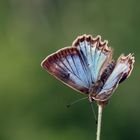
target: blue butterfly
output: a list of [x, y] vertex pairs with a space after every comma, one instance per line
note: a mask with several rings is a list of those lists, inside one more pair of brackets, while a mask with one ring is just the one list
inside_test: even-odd
[[124, 56], [123, 54], [119, 57], [117, 61], [112, 60], [112, 50], [111, 48], [107, 46], [107, 41], [102, 42], [100, 35], [95, 38], [94, 38], [90, 35], [81, 35], [83, 36], [78, 36], [74, 42], [73, 43], [71, 47], [67, 47], [63, 48], [52, 54], [47, 57], [42, 61], [41, 66], [45, 69], [52, 75], [63, 82], [63, 83], [80, 92], [88, 95], [90, 103], [94, 100], [98, 102], [98, 103], [102, 103], [107, 102], [110, 97], [119, 84], [123, 81], [130, 75], [133, 68], [134, 58], [131, 53], [130, 55]]

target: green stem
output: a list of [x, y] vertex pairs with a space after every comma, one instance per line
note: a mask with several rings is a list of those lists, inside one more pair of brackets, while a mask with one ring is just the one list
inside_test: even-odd
[[100, 140], [101, 128], [102, 114], [103, 106], [102, 105], [98, 105], [98, 117], [97, 130], [97, 135], [96, 140]]

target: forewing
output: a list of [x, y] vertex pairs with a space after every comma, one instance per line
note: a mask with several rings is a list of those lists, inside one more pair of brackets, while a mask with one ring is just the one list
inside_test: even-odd
[[44, 68], [51, 74], [55, 77], [60, 80], [67, 85], [74, 89], [79, 91], [83, 93], [88, 93], [91, 82], [91, 80], [88, 69], [86, 68], [85, 61], [81, 56], [81, 55], [77, 49], [78, 48], [69, 47], [65, 47], [67, 48], [64, 48], [51, 55], [44, 59], [42, 63], [41, 64], [43, 68]]
[[125, 79], [130, 75], [133, 68], [134, 58], [130, 53], [128, 56], [121, 55], [118, 59], [118, 60], [114, 69], [108, 78], [103, 87], [101, 91], [96, 97], [97, 101], [98, 99], [101, 100], [105, 100], [110, 97], [111, 93], [116, 89], [119, 83]]
[[42, 64], [41, 64], [43, 68], [45, 68], [49, 73], [53, 75], [64, 83], [73, 88], [79, 91], [84, 93], [88, 93], [89, 92], [89, 88], [100, 78], [100, 76], [105, 68], [105, 65], [110, 61], [112, 54], [112, 49], [107, 46], [106, 42], [102, 42], [100, 36], [95, 37], [97, 38], [92, 38], [92, 36], [88, 35], [78, 36], [77, 38], [72, 45], [72, 47], [67, 47], [58, 51], [55, 53], [49, 56], [43, 60]]
[[76, 47], [79, 51], [79, 52], [83, 58], [86, 62], [87, 68], [88, 68], [92, 79], [92, 83], [95, 83], [100, 77], [107, 64], [109, 63], [112, 57], [112, 49], [107, 46], [107, 42], [106, 41], [102, 42], [100, 36], [95, 37], [97, 38], [92, 38], [92, 36], [90, 35], [82, 35], [84, 36], [80, 36], [74, 41], [72, 46]]

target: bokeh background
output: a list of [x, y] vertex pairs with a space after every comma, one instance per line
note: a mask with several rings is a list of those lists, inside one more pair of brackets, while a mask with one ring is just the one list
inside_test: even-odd
[[[109, 40], [109, 44], [114, 50], [114, 58], [116, 59], [122, 53], [128, 54], [130, 52], [134, 53], [136, 60], [133, 72], [129, 79], [120, 85], [113, 95], [109, 104], [104, 110], [103, 114], [102, 135], [102, 140], [125, 140], [140, 139], [140, 54], [140, 7], [139, 9], [140, 1], [136, 0], [107, 0], [109, 1], [101, 0], [68, 0], [70, 1], [62, 0], [0, 0], [0, 84], [0, 140], [70, 140], [74, 139], [85, 140], [95, 140], [96, 134], [96, 124], [87, 99], [79, 103], [68, 109], [64, 106], [68, 103], [84, 96], [64, 85], [55, 79], [42, 69], [40, 65], [41, 61], [49, 54], [65, 46], [70, 46], [73, 40], [79, 35], [84, 34], [101, 35], [103, 39]], [[95, 103], [94, 107], [97, 112], [97, 107]]]

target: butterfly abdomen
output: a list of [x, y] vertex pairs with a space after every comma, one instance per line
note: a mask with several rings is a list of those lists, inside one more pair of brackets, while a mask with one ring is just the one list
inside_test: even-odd
[[116, 64], [115, 61], [113, 61], [110, 63], [109, 64], [102, 74], [101, 76], [101, 80], [104, 84], [105, 83], [112, 72], [115, 67]]
[[92, 98], [96, 100], [96, 96], [98, 95], [98, 92], [99, 94], [102, 89], [105, 83], [112, 72], [113, 71], [116, 64], [115, 61], [111, 61], [108, 65], [107, 67], [102, 74], [100, 79], [94, 84], [93, 83], [93, 87], [91, 87], [89, 96], [91, 97], [89, 98]]

